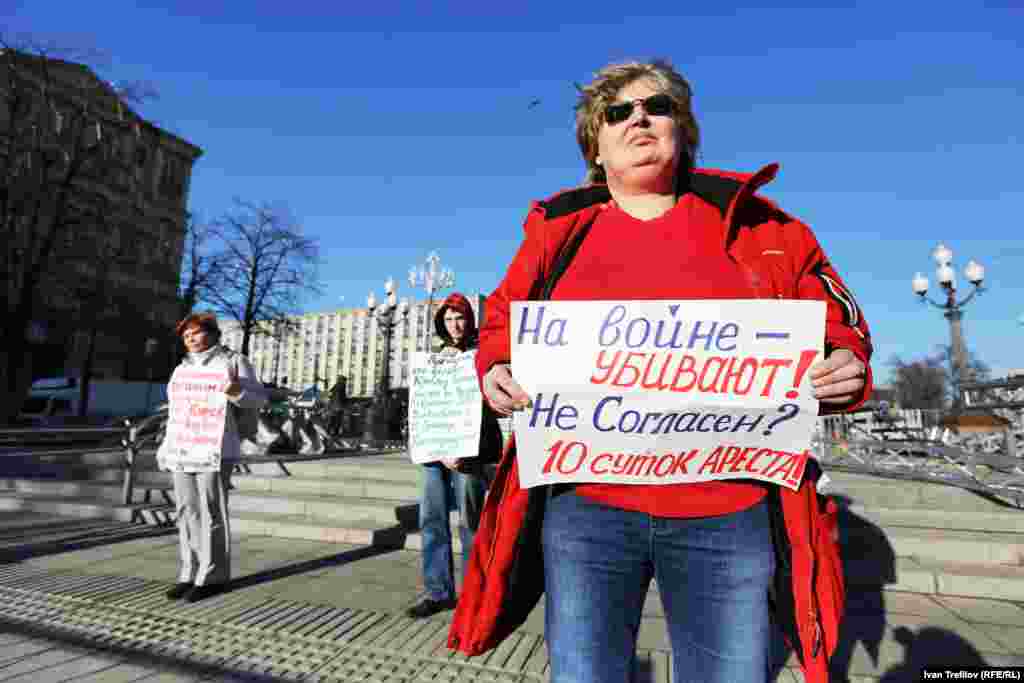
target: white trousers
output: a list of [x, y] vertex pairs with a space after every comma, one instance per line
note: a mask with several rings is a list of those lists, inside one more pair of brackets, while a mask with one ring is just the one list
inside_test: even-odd
[[179, 582], [186, 582], [198, 585], [205, 585], [228, 582], [230, 575], [230, 535], [228, 511], [228, 481], [232, 465], [225, 465], [219, 472], [173, 473], [173, 483], [176, 502], [180, 561]]

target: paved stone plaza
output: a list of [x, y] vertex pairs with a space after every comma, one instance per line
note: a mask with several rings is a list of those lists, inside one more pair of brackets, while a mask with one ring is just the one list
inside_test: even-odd
[[[193, 605], [167, 601], [162, 595], [176, 577], [177, 539], [173, 529], [18, 510], [0, 513], [0, 680], [63, 681], [228, 681], [232, 680], [541, 682], [547, 680], [547, 659], [543, 641], [543, 607], [539, 604], [525, 625], [491, 654], [471, 659], [450, 653], [445, 646], [451, 612], [416, 622], [401, 613], [420, 593], [420, 558], [415, 542], [374, 544], [372, 533], [362, 542], [344, 543], [266, 535], [257, 528], [235, 534], [231, 591]], [[872, 586], [862, 578], [851, 585], [843, 641], [835, 662], [835, 681], [896, 683], [917, 680], [916, 671], [925, 664], [1024, 665], [1024, 604], [1005, 599], [954, 597], [939, 578], [932, 584], [911, 579], [918, 546], [896, 546], [895, 576]], [[650, 590], [639, 635], [639, 682], [671, 682], [668, 639], [656, 586]], [[792, 661], [779, 672], [777, 681], [802, 681]], [[237, 498], [261, 481], [256, 475], [238, 478]], [[349, 470], [326, 469], [339, 484], [356, 485]], [[410, 466], [388, 455], [388, 464], [405, 473]], [[304, 481], [293, 476], [267, 480], [275, 484]], [[1002, 584], [993, 584], [997, 598], [1009, 594]], [[936, 532], [936, 539], [956, 539], [954, 532]], [[947, 561], [942, 570], [955, 575], [957, 564]], [[316, 527], [319, 537], [342, 533]], [[404, 507], [391, 505], [392, 518]], [[1016, 578], [1019, 569], [1001, 570]]]

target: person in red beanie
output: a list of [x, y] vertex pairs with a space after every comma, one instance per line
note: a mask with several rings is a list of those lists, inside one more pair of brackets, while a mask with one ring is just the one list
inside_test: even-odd
[[[445, 459], [423, 465], [423, 486], [420, 503], [420, 525], [422, 536], [422, 553], [424, 593], [406, 612], [409, 617], [424, 618], [454, 607], [456, 598], [449, 510], [456, 506], [459, 511], [459, 532], [463, 556], [463, 568], [467, 564], [495, 462], [500, 456], [502, 439], [495, 414], [481, 404], [483, 415], [479, 453], [477, 458]], [[451, 293], [438, 310], [434, 319], [436, 331], [443, 342], [441, 354], [456, 354], [475, 349], [477, 344], [477, 332], [474, 313], [468, 299], [462, 293]]]

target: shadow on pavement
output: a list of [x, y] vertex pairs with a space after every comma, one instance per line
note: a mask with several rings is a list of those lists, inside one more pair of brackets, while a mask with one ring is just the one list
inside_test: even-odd
[[846, 611], [840, 631], [840, 641], [831, 661], [830, 670], [834, 681], [847, 681], [850, 674], [850, 666], [855, 648], [860, 643], [868, 654], [875, 669], [879, 668], [881, 644], [886, 632], [885, 586], [897, 582], [895, 553], [884, 531], [872, 522], [850, 511], [851, 498], [836, 494], [835, 499], [840, 508], [839, 517], [841, 548], [847, 582], [847, 600]]
[[[879, 667], [881, 644], [886, 632], [886, 611], [884, 586], [896, 582], [896, 557], [891, 544], [882, 529], [868, 520], [850, 511], [851, 498], [840, 495], [834, 495], [839, 511], [841, 550], [847, 584], [846, 609], [840, 630], [839, 643], [830, 663], [830, 679], [839, 683], [848, 681], [853, 654], [858, 643], [862, 644], [876, 669]], [[768, 680], [775, 680], [784, 668], [791, 652], [780, 631], [776, 628], [772, 645], [772, 677]]]
[[891, 631], [891, 638], [904, 648], [903, 661], [891, 666], [882, 674], [879, 668], [887, 664], [880, 659], [883, 640], [887, 631], [887, 613], [884, 587], [897, 582], [895, 553], [884, 531], [872, 522], [850, 511], [851, 498], [835, 495], [840, 508], [840, 528], [844, 565], [848, 583], [846, 612], [840, 633], [840, 642], [830, 664], [831, 680], [842, 683], [850, 680], [853, 655], [858, 644], [863, 646], [880, 678], [878, 683], [917, 683], [924, 667], [956, 667], [986, 666], [986, 662], [972, 645], [954, 632], [942, 628], [924, 625], [916, 631], [901, 625]]
[[0, 563], [19, 562], [37, 557], [79, 550], [133, 540], [177, 534], [176, 527], [165, 527], [139, 523], [116, 522], [107, 520], [91, 520], [75, 518], [55, 521], [51, 519], [8, 526], [0, 535]]
[[968, 667], [985, 667], [987, 663], [975, 648], [956, 634], [945, 629], [925, 626], [916, 632], [906, 627], [897, 627], [893, 633], [894, 639], [904, 647], [904, 661], [890, 668], [880, 679], [879, 683], [915, 683], [921, 679], [921, 670], [926, 667], [962, 669]]
[[366, 546], [336, 554], [292, 564], [239, 577], [230, 581], [227, 587], [227, 591], [232, 591], [312, 571], [336, 567], [388, 553], [393, 552], [397, 549], [391, 544]]

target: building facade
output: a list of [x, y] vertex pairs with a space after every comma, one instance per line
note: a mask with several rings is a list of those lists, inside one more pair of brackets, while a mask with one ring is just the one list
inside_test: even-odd
[[[281, 327], [276, 334], [271, 325], [263, 326], [261, 333], [253, 335], [250, 341], [249, 357], [261, 381], [298, 391], [314, 387], [326, 392], [343, 378], [348, 397], [368, 397], [373, 395], [382, 372], [386, 340], [385, 327], [364, 308], [342, 308], [331, 311], [293, 316], [288, 330]], [[408, 387], [412, 352], [440, 344], [433, 323], [434, 314], [444, 298], [432, 302], [430, 312], [426, 301], [411, 303], [406, 318], [395, 314], [395, 322], [390, 335], [389, 388]], [[242, 333], [238, 324], [232, 321], [221, 321], [222, 344], [237, 351], [242, 348]], [[468, 297], [479, 323], [484, 296], [477, 294]]]
[[[22, 185], [0, 188], [13, 197], [30, 184], [32, 191], [54, 198], [41, 217], [15, 209], [6, 217], [16, 227], [10, 250], [50, 239], [53, 248], [44, 264], [35, 297], [32, 329], [36, 331], [33, 376], [77, 376], [86, 370], [97, 379], [145, 379], [156, 366], [158, 376], [165, 376], [174, 359], [173, 326], [180, 314], [178, 291], [192, 167], [203, 151], [186, 140], [147, 121], [130, 108], [117, 89], [82, 64], [4, 50], [0, 56], [0, 99], [20, 97], [20, 109], [0, 107], [0, 138], [14, 140], [14, 145], [0, 145], [0, 168]], [[146, 340], [157, 339], [157, 351], [147, 353]], [[70, 191], [65, 194], [57, 186], [70, 178]], [[48, 173], [32, 175], [43, 163]]]

